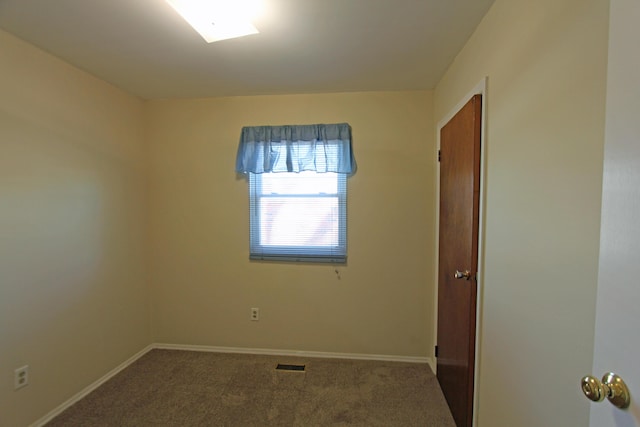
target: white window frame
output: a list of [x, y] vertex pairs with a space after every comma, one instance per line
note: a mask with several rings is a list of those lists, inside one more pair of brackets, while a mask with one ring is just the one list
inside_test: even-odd
[[[269, 260], [295, 262], [328, 263], [346, 263], [347, 247], [347, 175], [340, 173], [336, 173], [338, 190], [336, 194], [312, 193], [279, 195], [269, 194], [262, 194], [262, 179], [270, 173], [260, 174], [249, 173], [250, 219], [250, 259], [257, 260]], [[271, 197], [325, 197], [338, 198], [338, 244], [329, 246], [300, 246], [266, 245], [261, 242], [261, 220], [260, 203], [261, 199]]]

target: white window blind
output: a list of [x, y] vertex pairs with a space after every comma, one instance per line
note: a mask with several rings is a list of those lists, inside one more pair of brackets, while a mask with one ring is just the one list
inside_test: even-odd
[[346, 261], [346, 250], [347, 194], [346, 175], [339, 173], [306, 171], [298, 173], [289, 172], [275, 173], [249, 174], [250, 200], [250, 259], [342, 263]]

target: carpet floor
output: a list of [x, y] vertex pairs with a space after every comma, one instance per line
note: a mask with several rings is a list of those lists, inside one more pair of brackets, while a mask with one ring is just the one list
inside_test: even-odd
[[[302, 426], [416, 426], [455, 427], [454, 423], [435, 376], [428, 365], [410, 363], [233, 354], [168, 350], [152, 350], [48, 423], [46, 427], [137, 426]], [[278, 363], [305, 365], [305, 372], [275, 370]]]

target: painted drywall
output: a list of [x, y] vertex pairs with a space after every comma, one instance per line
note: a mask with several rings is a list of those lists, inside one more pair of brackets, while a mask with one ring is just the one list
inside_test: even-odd
[[483, 306], [479, 375], [478, 426], [583, 426], [588, 424], [589, 407], [578, 386], [579, 379], [591, 370], [597, 273], [604, 130], [604, 118], [608, 25], [608, 2], [600, 0], [497, 0], [436, 88], [434, 100], [435, 120], [441, 120], [483, 77], [488, 76], [487, 110], [484, 269], [481, 299]]
[[[24, 426], [38, 419], [137, 352], [151, 342], [145, 251], [145, 218], [146, 212], [143, 131], [143, 102], [5, 33], [0, 31], [0, 223], [0, 426]], [[30, 365], [30, 385], [17, 391], [13, 390], [13, 370], [24, 365]]]
[[621, 376], [629, 388], [632, 400], [629, 409], [622, 411], [606, 402], [591, 405], [590, 426], [637, 427], [640, 423], [640, 371], [638, 367], [638, 355], [640, 351], [640, 342], [638, 338], [640, 289], [636, 280], [640, 247], [640, 228], [638, 220], [640, 216], [640, 129], [640, 74], [640, 57], [634, 54], [640, 41], [640, 31], [637, 26], [640, 19], [640, 3], [636, 0], [611, 0], [607, 86], [606, 122], [601, 237], [595, 340], [594, 364], [590, 374], [600, 378], [607, 372], [614, 372]]
[[[433, 307], [434, 135], [431, 91], [355, 93], [217, 98], [213, 99], [149, 101], [147, 122], [150, 151], [151, 267], [153, 287], [153, 320], [155, 341], [166, 343], [422, 357], [432, 356]], [[247, 181], [234, 173], [235, 157], [242, 126], [325, 123], [348, 122], [352, 126], [353, 145], [359, 171], [348, 180], [348, 265], [311, 265], [249, 261], [249, 230]], [[252, 323], [249, 318], [250, 307], [260, 307], [260, 320]]]

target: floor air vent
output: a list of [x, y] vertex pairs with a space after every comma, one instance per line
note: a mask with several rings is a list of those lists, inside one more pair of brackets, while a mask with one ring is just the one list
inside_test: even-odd
[[283, 364], [278, 364], [276, 368], [276, 370], [296, 371], [300, 372], [304, 372], [305, 368], [305, 365], [301, 365]]

